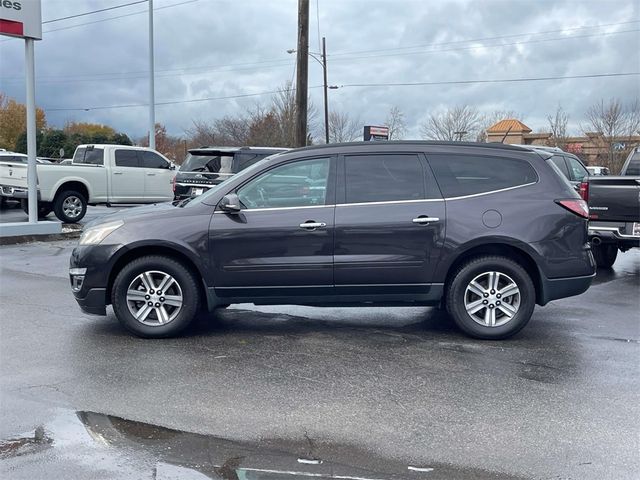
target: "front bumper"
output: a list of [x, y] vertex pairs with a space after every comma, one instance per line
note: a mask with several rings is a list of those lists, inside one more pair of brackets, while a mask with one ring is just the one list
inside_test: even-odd
[[70, 261], [69, 276], [72, 293], [83, 312], [95, 315], [106, 315], [106, 307], [110, 302], [108, 295], [109, 275], [116, 257], [116, 253], [123, 245], [98, 245], [76, 246], [71, 255]]

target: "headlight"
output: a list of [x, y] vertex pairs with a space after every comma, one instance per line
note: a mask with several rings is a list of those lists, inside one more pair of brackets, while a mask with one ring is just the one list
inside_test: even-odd
[[80, 238], [79, 245], [96, 245], [100, 243], [111, 233], [120, 227], [125, 223], [121, 220], [117, 221], [109, 222], [92, 227], [83, 232]]

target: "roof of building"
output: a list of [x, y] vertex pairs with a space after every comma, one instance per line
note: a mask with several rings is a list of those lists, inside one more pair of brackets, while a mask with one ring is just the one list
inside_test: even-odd
[[508, 131], [511, 133], [530, 133], [532, 130], [527, 126], [523, 123], [516, 119], [504, 119], [495, 124], [486, 130], [489, 133], [504, 133]]

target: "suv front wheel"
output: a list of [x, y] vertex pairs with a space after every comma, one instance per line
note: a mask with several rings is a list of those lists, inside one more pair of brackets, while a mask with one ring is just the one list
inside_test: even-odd
[[461, 330], [474, 337], [484, 339], [503, 339], [515, 334], [523, 328], [531, 318], [535, 305], [535, 288], [529, 275], [519, 264], [508, 258], [497, 256], [483, 256], [472, 259], [460, 267], [453, 276], [447, 291], [446, 298], [447, 310]]
[[163, 256], [145, 256], [128, 263], [118, 274], [112, 287], [112, 305], [117, 318], [126, 329], [141, 337], [150, 338], [162, 338], [176, 335], [186, 328], [193, 320], [200, 306], [200, 292], [197, 278], [186, 268], [174, 259]]

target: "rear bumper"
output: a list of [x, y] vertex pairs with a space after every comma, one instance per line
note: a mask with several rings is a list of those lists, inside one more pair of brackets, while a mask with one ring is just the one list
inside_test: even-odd
[[566, 278], [550, 279], [543, 276], [541, 280], [540, 305], [544, 305], [554, 300], [579, 295], [585, 292], [590, 286], [596, 274], [595, 269], [593, 274], [587, 276], [571, 277]]
[[634, 235], [633, 228], [635, 222], [596, 222], [592, 221], [589, 225], [589, 239], [592, 244], [601, 243], [614, 243], [624, 249], [636, 247], [640, 247], [640, 235]]
[[[0, 195], [7, 198], [20, 199], [28, 199], [28, 189], [19, 187], [15, 187], [6, 185], [0, 185]], [[37, 193], [38, 196], [38, 200], [40, 200], [40, 193], [39, 189]]]

